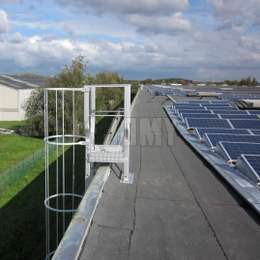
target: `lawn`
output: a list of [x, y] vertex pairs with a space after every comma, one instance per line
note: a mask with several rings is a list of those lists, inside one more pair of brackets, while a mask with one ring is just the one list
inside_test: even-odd
[[4, 128], [14, 130], [22, 126], [26, 125], [26, 121], [0, 121], [0, 128]]
[[0, 174], [16, 164], [22, 160], [28, 157], [33, 154], [33, 152], [38, 150], [44, 147], [43, 144], [43, 140], [37, 138], [25, 137], [13, 135], [0, 135]]
[[[44, 206], [43, 202], [44, 198], [44, 158], [36, 163], [30, 171], [30, 173], [22, 178], [8, 191], [11, 196], [18, 187], [21, 190], [0, 208], [0, 221], [1, 225], [0, 232], [0, 255], [1, 260], [18, 260], [22, 259], [31, 260], [45, 259], [45, 221]], [[84, 178], [85, 170], [84, 166], [85, 158], [85, 148], [82, 146], [76, 146], [76, 169], [77, 176], [75, 185], [77, 194], [84, 194]], [[66, 188], [70, 192], [72, 170], [72, 148], [65, 151], [66, 173]], [[50, 189], [53, 190], [55, 184], [56, 172], [56, 156], [53, 154], [50, 161]], [[66, 223], [68, 224], [72, 215], [70, 213], [66, 218]], [[51, 232], [55, 232], [55, 227], [54, 223], [51, 223]], [[62, 156], [59, 159], [59, 165], [62, 165]]]

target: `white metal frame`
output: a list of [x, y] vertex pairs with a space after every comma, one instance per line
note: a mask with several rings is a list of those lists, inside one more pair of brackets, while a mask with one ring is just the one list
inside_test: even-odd
[[[132, 183], [134, 177], [129, 172], [130, 141], [131, 105], [131, 86], [127, 84], [113, 84], [111, 85], [89, 85], [84, 87], [85, 99], [85, 106], [84, 110], [85, 116], [85, 125], [87, 145], [86, 146], [88, 158], [86, 160], [86, 178], [90, 175], [92, 167], [92, 163], [98, 162], [109, 163], [123, 163], [123, 172], [121, 180], [124, 183]], [[124, 136], [122, 144], [114, 145], [95, 145], [95, 124], [97, 116], [104, 116], [111, 117], [118, 116], [123, 118], [124, 128]], [[124, 110], [102, 111], [96, 111], [96, 89], [99, 88], [124, 88]]]
[[[49, 88], [44, 90], [44, 124], [45, 158], [45, 198], [44, 202], [46, 215], [46, 260], [50, 259], [54, 253], [55, 249], [50, 244], [51, 239], [50, 224], [50, 212], [56, 213], [56, 247], [58, 246], [60, 229], [64, 235], [66, 228], [65, 218], [66, 214], [73, 214], [76, 210], [74, 201], [82, 199], [82, 195], [76, 194], [74, 189], [76, 173], [75, 172], [75, 145], [84, 145], [86, 150], [85, 156], [85, 189], [87, 186], [89, 176], [94, 174], [94, 163], [119, 163], [123, 164], [123, 172], [121, 178], [122, 183], [133, 183], [133, 175], [129, 173], [130, 140], [131, 106], [131, 86], [127, 84], [113, 84], [111, 85], [87, 85], [82, 88]], [[123, 142], [120, 144], [113, 144], [95, 145], [95, 131], [96, 117], [100, 116], [113, 117], [117, 116], [123, 118]], [[96, 88], [124, 88], [124, 106], [123, 110], [113, 111], [96, 111]], [[84, 99], [84, 126], [84, 136], [75, 134], [75, 92], [82, 92]], [[55, 191], [51, 195], [50, 188], [50, 182], [49, 161], [50, 157], [49, 146], [56, 146], [56, 156], [58, 157], [61, 151], [62, 159], [60, 163], [56, 161], [56, 178]], [[66, 191], [65, 146], [72, 146], [73, 159], [72, 180], [72, 191]], [[49, 102], [48, 93], [51, 91], [55, 93], [55, 135], [49, 135], [49, 110], [48, 106]], [[65, 101], [64, 94], [68, 91], [72, 93], [72, 109], [71, 114], [73, 129], [69, 131], [65, 128]], [[69, 198], [73, 201], [72, 208], [66, 208], [66, 202]], [[63, 221], [58, 221], [60, 216]], [[59, 117], [61, 122], [59, 123]]]

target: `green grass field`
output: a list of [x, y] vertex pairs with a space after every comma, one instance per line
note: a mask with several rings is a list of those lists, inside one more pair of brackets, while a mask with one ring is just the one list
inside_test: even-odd
[[14, 130], [22, 126], [26, 125], [26, 121], [0, 121], [0, 128], [4, 128]]
[[[5, 189], [5, 192], [0, 197], [0, 221], [1, 225], [0, 232], [0, 255], [1, 260], [21, 260], [19, 259], [33, 260], [44, 259], [45, 255], [45, 233], [44, 195], [44, 156], [30, 168], [28, 172], [14, 183]], [[0, 136], [0, 164], [2, 169], [6, 169], [31, 155], [35, 151], [43, 148], [43, 141], [39, 139], [27, 137], [15, 136], [5, 136]], [[77, 177], [75, 181], [76, 193], [80, 194], [84, 193], [85, 154], [85, 148], [82, 146], [76, 146], [76, 169]], [[68, 148], [65, 153], [66, 169], [66, 189], [72, 185], [72, 149]], [[97, 125], [97, 142], [102, 143], [104, 137], [111, 122], [109, 118], [103, 118]], [[55, 174], [57, 161], [55, 152], [51, 154], [50, 163], [50, 183], [55, 184]], [[60, 156], [59, 161], [59, 165], [63, 164]], [[70, 213], [67, 223], [69, 223]]]
[[15, 165], [22, 160], [33, 154], [33, 152], [34, 152], [42, 148], [43, 148], [43, 140], [35, 138], [18, 136], [14, 135], [0, 135], [0, 159], [1, 157], [0, 164], [0, 174], [11, 167]]

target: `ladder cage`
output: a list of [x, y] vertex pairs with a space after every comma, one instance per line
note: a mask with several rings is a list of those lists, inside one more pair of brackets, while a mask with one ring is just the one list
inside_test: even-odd
[[[87, 188], [95, 170], [95, 163], [110, 163], [123, 164], [123, 172], [121, 178], [121, 182], [126, 183], [132, 183], [133, 179], [133, 175], [129, 173], [130, 124], [131, 102], [131, 86], [127, 84], [113, 84], [111, 85], [87, 85], [81, 88], [48, 88], [44, 89], [44, 131], [45, 153], [45, 197], [44, 201], [45, 211], [46, 247], [46, 260], [51, 259], [61, 239]], [[121, 142], [113, 142], [113, 144], [95, 144], [96, 122], [98, 117], [116, 117], [122, 120], [121, 126], [122, 134]], [[117, 110], [97, 110], [96, 105], [96, 97], [102, 88], [121, 88], [124, 100], [124, 107]]]

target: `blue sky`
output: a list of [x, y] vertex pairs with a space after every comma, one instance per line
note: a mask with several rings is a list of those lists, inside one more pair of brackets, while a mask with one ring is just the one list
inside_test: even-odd
[[93, 73], [101, 71], [117, 71], [126, 78], [139, 78], [182, 77], [201, 80], [212, 80], [237, 79], [251, 75], [260, 80], [260, 0], [133, 0], [129, 1], [115, 0], [46, 0], [42, 1], [30, 0], [1, 0], [0, 5], [0, 73], [14, 73], [33, 72], [48, 75], [54, 75], [67, 63], [80, 54], [85, 56], [88, 63], [88, 72]]

